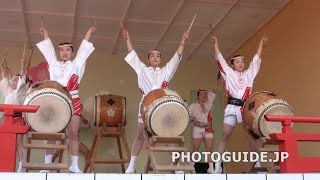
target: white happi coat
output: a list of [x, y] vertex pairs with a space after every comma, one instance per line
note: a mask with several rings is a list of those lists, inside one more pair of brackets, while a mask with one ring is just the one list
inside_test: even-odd
[[[259, 71], [261, 62], [261, 58], [257, 55], [254, 56], [252, 61], [250, 64], [248, 69], [243, 72], [239, 72], [235, 71], [230, 67], [228, 65], [226, 61], [223, 57], [221, 53], [220, 53], [216, 55], [216, 58], [218, 62], [218, 66], [222, 76], [225, 82], [225, 87], [227, 96], [239, 99], [245, 100], [250, 96], [255, 78]], [[243, 121], [242, 114], [242, 108], [243, 107], [234, 105], [228, 104], [225, 109], [225, 117], [229, 115], [235, 115], [237, 119], [237, 122], [240, 123]]]
[[215, 98], [216, 94], [212, 92], [209, 91], [207, 94], [207, 100], [204, 104], [205, 112], [203, 112], [203, 111], [200, 104], [197, 102], [198, 103], [194, 103], [189, 106], [189, 110], [190, 116], [191, 118], [195, 118], [198, 121], [205, 124], [209, 123], [211, 115], [211, 110], [213, 106], [213, 102]]
[[[23, 76], [19, 76], [19, 78], [16, 89], [13, 89], [10, 83], [10, 81], [7, 77], [3, 78], [0, 82], [0, 90], [5, 98], [4, 100], [4, 104], [22, 105], [24, 101], [26, 93], [28, 89], [26, 86], [26, 75], [21, 75]], [[2, 118], [4, 114], [1, 111], [0, 116], [0, 118]]]
[[44, 56], [49, 65], [49, 69], [50, 79], [59, 83], [63, 86], [67, 87], [73, 99], [79, 97], [78, 92], [78, 87], [85, 71], [86, 60], [89, 56], [95, 49], [92, 43], [85, 40], [83, 40], [77, 52], [77, 54], [74, 60], [70, 60], [65, 62], [59, 61], [56, 55], [54, 47], [50, 39], [46, 39], [38, 43], [37, 46]]

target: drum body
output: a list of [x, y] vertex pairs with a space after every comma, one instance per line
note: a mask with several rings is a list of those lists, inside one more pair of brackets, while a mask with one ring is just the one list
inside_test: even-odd
[[34, 84], [30, 87], [27, 93], [24, 101], [24, 105], [31, 105], [40, 106], [37, 112], [33, 113], [23, 113], [26, 123], [31, 126], [32, 130], [39, 132], [54, 133], [60, 132], [64, 130], [68, 125], [70, 121], [73, 114], [73, 107], [72, 98], [68, 91], [64, 88], [58, 83], [54, 81], [42, 81]]
[[151, 134], [161, 136], [172, 137], [181, 135], [184, 132], [188, 125], [189, 118], [189, 114], [187, 105], [179, 95], [174, 91], [167, 89], [156, 89], [147, 94], [143, 100], [140, 109], [141, 114], [147, 129]]
[[126, 124], [126, 98], [122, 96], [120, 96], [108, 94], [109, 95], [99, 95], [95, 96], [95, 105], [94, 112], [95, 110], [94, 117], [95, 121], [94, 126], [103, 126], [104, 124], [109, 127], [116, 127], [120, 124], [123, 126], [127, 125]]
[[270, 134], [275, 133], [282, 133], [282, 126], [280, 122], [268, 122], [263, 116], [268, 115], [293, 116], [293, 111], [289, 104], [285, 101], [281, 99], [275, 94], [271, 92], [267, 91], [261, 91], [263, 92], [258, 92], [251, 95], [248, 99], [244, 105], [243, 112], [244, 120], [249, 127], [254, 133], [260, 137], [264, 137], [270, 140]]

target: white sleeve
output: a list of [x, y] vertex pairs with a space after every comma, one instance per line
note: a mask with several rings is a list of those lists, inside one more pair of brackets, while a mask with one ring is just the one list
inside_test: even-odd
[[83, 39], [77, 52], [77, 54], [74, 60], [78, 67], [79, 67], [80, 73], [81, 78], [84, 73], [85, 67], [85, 65], [86, 61], [90, 55], [95, 49], [92, 43], [87, 41], [88, 40]]
[[4, 96], [6, 96], [12, 92], [13, 90], [11, 86], [8, 78], [6, 77], [4, 78], [0, 81], [0, 90]]
[[208, 91], [207, 96], [207, 101], [210, 108], [211, 109], [212, 109], [214, 98], [215, 100], [216, 94], [210, 91]]
[[168, 83], [171, 80], [179, 65], [182, 59], [182, 55], [178, 55], [178, 53], [176, 52], [171, 59], [165, 66], [164, 68], [163, 66], [163, 70], [166, 72], [167, 76], [167, 79], [165, 79]]
[[45, 39], [47, 40], [44, 40], [36, 44], [39, 49], [45, 58], [49, 65], [50, 68], [52, 66], [54, 62], [58, 61], [58, 60], [56, 56], [55, 50], [51, 40], [49, 39]]
[[229, 66], [224, 58], [221, 53], [218, 53], [216, 56], [216, 60], [218, 61], [217, 64], [218, 62], [218, 67], [220, 71], [222, 74], [223, 78], [224, 77], [223, 75], [227, 75], [232, 73], [234, 72], [232, 68]]
[[261, 63], [261, 58], [257, 55], [256, 54], [253, 58], [253, 59], [250, 64], [248, 69], [246, 70], [248, 75], [253, 79], [255, 78], [259, 71]]
[[195, 104], [191, 104], [188, 109], [189, 110], [189, 114], [190, 118], [194, 117], [194, 112]]
[[124, 60], [134, 69], [137, 74], [138, 75], [139, 75], [143, 67], [147, 67], [146, 66], [143, 62], [142, 63], [138, 56], [136, 52], [134, 51], [136, 50], [132, 50], [132, 51], [128, 53], [128, 54], [125, 58]]

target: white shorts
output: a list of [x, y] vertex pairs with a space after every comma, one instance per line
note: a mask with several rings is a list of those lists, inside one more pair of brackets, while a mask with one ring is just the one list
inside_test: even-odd
[[227, 125], [235, 126], [237, 122], [237, 118], [236, 115], [231, 114], [224, 117], [224, 124], [229, 124]]
[[193, 138], [213, 138], [214, 136], [212, 132], [205, 132], [205, 128], [195, 127], [193, 129]]

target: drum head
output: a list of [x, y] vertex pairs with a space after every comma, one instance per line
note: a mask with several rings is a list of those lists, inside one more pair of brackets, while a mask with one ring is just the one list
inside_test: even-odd
[[41, 132], [53, 133], [60, 132], [66, 128], [70, 121], [73, 114], [73, 108], [71, 100], [65, 95], [60, 93], [58, 90], [49, 88], [45, 88], [47, 89], [38, 90], [26, 97], [24, 105], [33, 105], [40, 106], [36, 113], [23, 113], [26, 120], [27, 124], [29, 124], [34, 131]]
[[188, 111], [187, 111], [186, 107], [179, 103], [171, 101], [170, 101], [158, 105], [158, 106], [151, 111], [148, 120], [149, 120], [148, 125], [149, 128], [153, 134], [160, 136], [172, 137], [181, 135], [184, 132], [188, 125], [189, 115]]
[[282, 131], [282, 126], [280, 122], [271, 122], [267, 121], [264, 117], [266, 115], [272, 115], [289, 116], [293, 116], [293, 111], [287, 102], [284, 101], [279, 99], [271, 99], [260, 106], [257, 110], [257, 122], [254, 123], [254, 129], [258, 131], [256, 133], [261, 135], [269, 139], [270, 139], [270, 134], [275, 133], [281, 133]]

